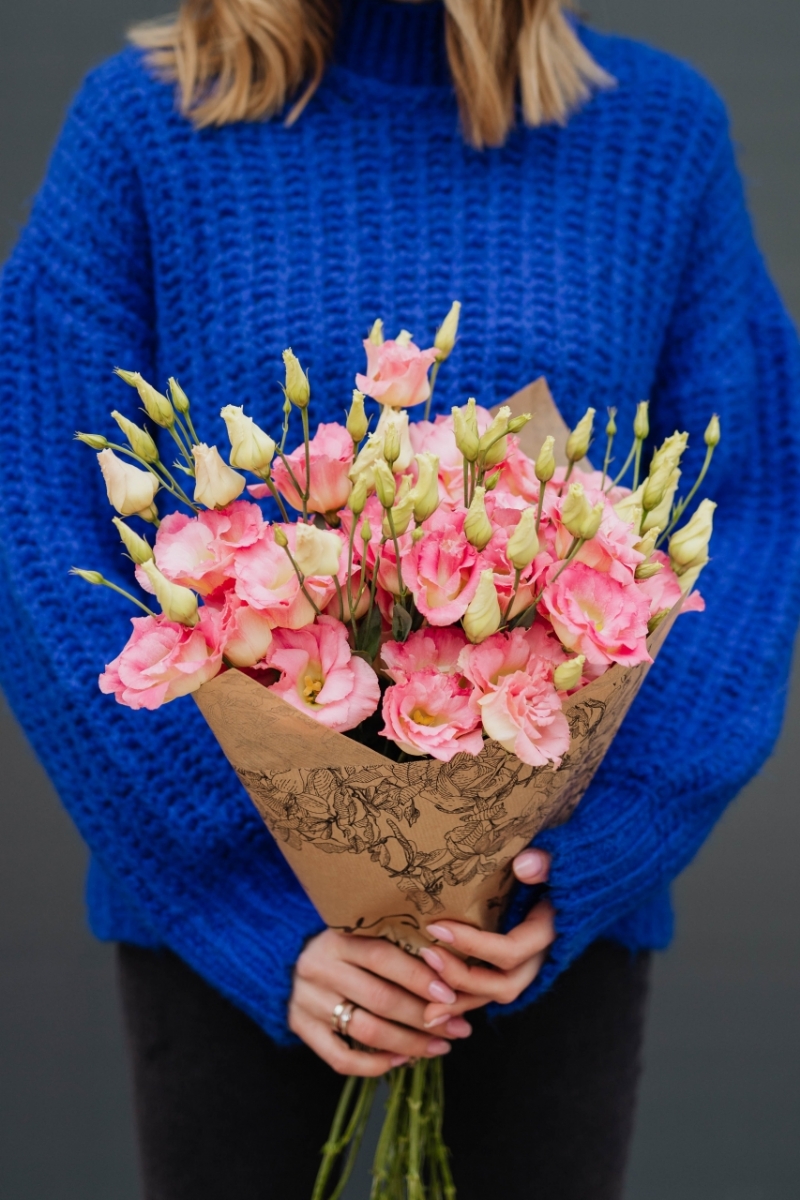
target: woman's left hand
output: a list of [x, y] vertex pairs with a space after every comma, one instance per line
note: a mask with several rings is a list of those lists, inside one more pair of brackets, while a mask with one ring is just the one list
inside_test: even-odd
[[[422, 959], [458, 994], [454, 1004], [432, 1003], [427, 1006], [424, 1017], [426, 1028], [434, 1028], [454, 1016], [468, 1012], [492, 1002], [509, 1005], [534, 981], [555, 938], [554, 913], [550, 903], [546, 898], [534, 907], [523, 922], [507, 934], [486, 933], [464, 924], [452, 921], [435, 922], [427, 927], [429, 935], [439, 943], [420, 952]], [[545, 882], [549, 871], [549, 856], [538, 850], [526, 850], [514, 859], [514, 872], [519, 881], [529, 884]], [[448, 947], [462, 955], [486, 965], [470, 965], [449, 951]]]

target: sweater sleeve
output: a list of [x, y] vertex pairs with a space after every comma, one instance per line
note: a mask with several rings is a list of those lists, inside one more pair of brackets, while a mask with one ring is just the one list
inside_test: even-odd
[[98, 469], [88, 448], [72, 441], [75, 429], [107, 433], [114, 396], [111, 369], [118, 364], [151, 371], [155, 360], [153, 285], [146, 202], [125, 136], [129, 124], [113, 115], [139, 103], [133, 81], [125, 92], [124, 72], [105, 67], [88, 80], [68, 119], [28, 225], [1, 278], [0, 299], [0, 678], [8, 699], [99, 865], [139, 905], [161, 940], [279, 1040], [287, 1039], [286, 1012], [292, 968], [306, 938], [323, 925], [228, 766], [215, 740], [190, 699], [153, 713], [133, 713], [98, 693], [97, 672], [118, 653], [129, 632], [130, 606], [102, 588], [91, 588], [67, 574], [71, 566], [92, 567], [130, 588]]
[[[720, 414], [723, 436], [703, 491], [718, 502], [710, 561], [698, 584], [708, 608], [704, 614], [680, 617], [592, 784], [569, 823], [540, 835], [536, 844], [552, 853], [551, 893], [558, 936], [539, 978], [518, 1003], [525, 1003], [545, 989], [595, 938], [616, 928], [625, 942], [625, 918], [660, 893], [691, 860], [727, 804], [760, 768], [774, 745], [782, 720], [800, 599], [797, 498], [800, 493], [800, 358], [796, 336], [755, 246], [727, 128], [723, 130], [693, 222], [683, 270], [662, 351], [650, 408], [657, 440], [677, 429], [689, 429], [695, 450], [685, 467], [684, 482], [693, 480], [703, 458], [702, 430], [713, 411]], [[514, 915], [519, 920], [527, 898], [519, 896]]]

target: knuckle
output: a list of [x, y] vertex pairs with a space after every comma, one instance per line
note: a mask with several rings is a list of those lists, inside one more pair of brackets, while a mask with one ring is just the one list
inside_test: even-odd
[[379, 1012], [385, 1012], [391, 1009], [394, 999], [394, 993], [390, 984], [377, 980], [369, 987], [369, 1006], [372, 1011]]

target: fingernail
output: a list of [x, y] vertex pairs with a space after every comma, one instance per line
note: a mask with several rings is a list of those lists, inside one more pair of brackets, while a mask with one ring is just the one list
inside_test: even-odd
[[424, 1023], [424, 1029], [431, 1029], [441, 1025], [451, 1020], [448, 1014], [445, 1014]]
[[530, 849], [523, 852], [514, 859], [514, 873], [520, 880], [533, 882], [539, 880], [546, 873], [547, 861], [543, 853], [534, 849]]
[[428, 990], [431, 997], [436, 1001], [447, 1004], [452, 1004], [456, 1002], [457, 996], [446, 984], [438, 980], [434, 980], [429, 986]]
[[390, 1059], [390, 1063], [393, 1068], [403, 1066], [409, 1061], [408, 1056], [396, 1055], [391, 1055]]
[[448, 928], [435, 924], [427, 927], [427, 933], [438, 941], [450, 944], [454, 943], [455, 937]]
[[450, 1043], [442, 1039], [432, 1039], [428, 1045], [428, 1052], [430, 1055], [437, 1056], [443, 1055], [450, 1052], [451, 1048]]
[[433, 969], [438, 972], [444, 971], [444, 962], [440, 955], [435, 950], [427, 948], [420, 949], [420, 957]]
[[454, 1037], [461, 1038], [469, 1037], [472, 1033], [472, 1027], [467, 1021], [461, 1018], [450, 1018], [446, 1028], [447, 1033]]

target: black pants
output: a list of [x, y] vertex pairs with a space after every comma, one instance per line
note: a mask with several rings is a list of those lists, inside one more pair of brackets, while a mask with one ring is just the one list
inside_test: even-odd
[[[492, 1024], [473, 1013], [474, 1036], [456, 1045], [446, 1061], [446, 1137], [452, 1153], [459, 1200], [620, 1200], [635, 1105], [650, 956], [634, 956], [612, 943], [596, 943], [533, 1007]], [[124, 946], [119, 951], [121, 989], [131, 1055], [146, 1200], [309, 1200], [318, 1163], [318, 1151], [326, 1136], [343, 1081], [305, 1047], [278, 1048], [248, 1019], [173, 955]]]

